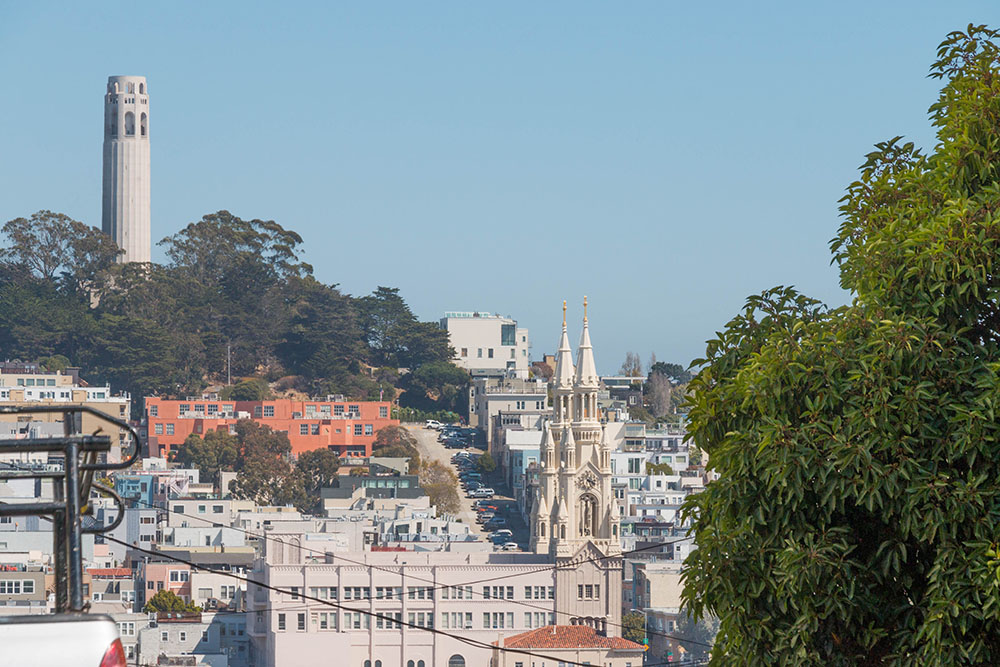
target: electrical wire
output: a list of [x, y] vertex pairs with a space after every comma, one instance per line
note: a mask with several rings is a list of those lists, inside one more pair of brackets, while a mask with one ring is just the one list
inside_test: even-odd
[[587, 663], [579, 662], [527, 650], [503, 646], [499, 646], [448, 632], [435, 628], [426, 627], [367, 610], [349, 607], [339, 603], [295, 591], [288, 590], [230, 572], [217, 571], [170, 554], [133, 545], [105, 534], [105, 539], [149, 555], [163, 557], [199, 570], [211, 572], [251, 584], [271, 591], [295, 596], [344, 611], [357, 613], [403, 626], [451, 638], [473, 647], [529, 656], [580, 667], [586, 667]]
[[[458, 583], [453, 585], [437, 585], [430, 587], [423, 587], [425, 591], [451, 589], [457, 586], [468, 586], [528, 575], [551, 570], [574, 569], [585, 563], [621, 557], [674, 544], [692, 539], [687, 537], [676, 540], [658, 543], [624, 552], [618, 556], [614, 555], [572, 560], [566, 563], [510, 574]], [[150, 508], [201, 521], [217, 528], [229, 528], [255, 538], [275, 541], [285, 544], [280, 538], [208, 520], [202, 517], [155, 505], [138, 500], [132, 501]], [[394, 574], [401, 574], [398, 570], [391, 567], [371, 564], [351, 559], [338, 554], [300, 546], [301, 550], [326, 556], [371, 569], [379, 570]], [[707, 646], [711, 645], [656, 631], [647, 631], [646, 634]], [[532, 604], [528, 602], [504, 598], [498, 598], [526, 607], [552, 613], [554, 611], [548, 607]], [[407, 576], [414, 580], [434, 584], [434, 581], [411, 574]], [[576, 614], [555, 609], [554, 613], [573, 618]], [[624, 629], [624, 624], [605, 621], [607, 625]], [[491, 599], [479, 591], [472, 593], [486, 599]]]
[[[655, 549], [689, 540], [690, 536], [667, 542], [661, 542], [613, 555], [571, 560], [565, 563], [509, 574], [463, 582], [452, 585], [437, 585], [430, 587], [423, 587], [425, 591], [449, 589], [459, 586], [470, 586], [549, 571], [556, 571], [562, 569], [575, 569], [585, 563], [612, 559]], [[258, 539], [270, 540], [285, 544], [280, 538], [234, 526], [230, 526], [166, 507], [162, 507], [136, 499], [130, 501], [156, 510], [197, 520], [215, 528], [228, 528]], [[299, 545], [300, 550], [327, 556], [370, 569], [380, 570], [393, 574], [402, 574], [392, 567], [369, 564], [336, 554]], [[576, 614], [518, 600], [503, 598], [497, 598], [528, 608], [574, 618]], [[711, 644], [686, 639], [665, 633], [647, 630], [645, 634], [711, 647]], [[624, 624], [606, 620], [604, 624], [624, 630]], [[411, 579], [428, 583], [437, 583], [431, 580], [414, 575], [408, 575]], [[478, 590], [472, 593], [486, 599], [492, 599]], [[106, 535], [101, 535], [106, 539], [112, 539]], [[141, 549], [131, 545], [125, 545], [132, 548]]]

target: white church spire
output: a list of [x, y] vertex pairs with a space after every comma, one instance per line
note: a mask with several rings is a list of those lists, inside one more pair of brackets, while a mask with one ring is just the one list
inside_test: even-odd
[[599, 384], [599, 378], [597, 374], [589, 332], [589, 326], [587, 314], [587, 298], [585, 295], [584, 300], [584, 310], [583, 329], [579, 346], [575, 381], [577, 386], [590, 387], [597, 387]]
[[570, 346], [567, 331], [566, 316], [567, 302], [563, 301], [563, 319], [562, 332], [557, 357], [557, 362], [553, 380], [557, 388], [571, 388], [574, 380], [574, 368], [572, 358], [572, 350]]

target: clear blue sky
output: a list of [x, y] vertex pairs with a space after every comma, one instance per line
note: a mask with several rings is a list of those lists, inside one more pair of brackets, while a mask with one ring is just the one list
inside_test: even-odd
[[1000, 5], [989, 2], [807, 2], [441, 3], [20, 3], [0, 2], [0, 222], [48, 207], [100, 227], [102, 97], [109, 74], [146, 75], [150, 92], [153, 238], [164, 238], [207, 213], [225, 208], [242, 217], [273, 219], [301, 234], [318, 278], [359, 296], [381, 285], [398, 286], [421, 319], [436, 320], [446, 310], [484, 309], [512, 315], [533, 332], [535, 358], [556, 347], [562, 298], [570, 299], [571, 334], [578, 337], [582, 295], [590, 295], [593, 339], [601, 372], [615, 372], [628, 350], [684, 363], [704, 352], [704, 342], [739, 310], [746, 296], [778, 284], [791, 284], [834, 305], [845, 301], [827, 247], [838, 226], [837, 202], [873, 143], [900, 134], [928, 147], [934, 140], [925, 115], [939, 85], [925, 76], [944, 34], [973, 22], [1000, 26]]

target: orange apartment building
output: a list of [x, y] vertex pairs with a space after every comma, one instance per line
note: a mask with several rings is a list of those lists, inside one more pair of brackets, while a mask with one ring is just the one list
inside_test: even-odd
[[145, 397], [145, 408], [148, 430], [149, 455], [166, 457], [192, 433], [204, 436], [208, 431], [224, 429], [235, 434], [235, 424], [241, 419], [250, 419], [273, 430], [287, 433], [294, 455], [322, 448], [330, 448], [342, 457], [369, 457], [377, 432], [385, 426], [398, 425], [400, 421], [391, 418], [391, 404], [387, 402], [300, 400], [228, 401], [207, 398], [181, 400]]

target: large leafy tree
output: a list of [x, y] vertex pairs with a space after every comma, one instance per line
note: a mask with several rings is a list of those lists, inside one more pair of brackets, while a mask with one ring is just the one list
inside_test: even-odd
[[425, 363], [450, 360], [455, 352], [449, 347], [448, 333], [434, 324], [419, 322], [400, 295], [398, 289], [380, 286], [372, 294], [355, 300], [355, 306], [362, 335], [368, 345], [372, 363], [379, 366], [390, 365], [400, 367], [415, 368]]
[[696, 614], [711, 613], [720, 619], [713, 664], [852, 665], [1000, 665], [1000, 431], [996, 419], [1000, 382], [1000, 52], [995, 31], [973, 26], [950, 35], [941, 46], [930, 74], [944, 81], [940, 96], [929, 112], [939, 143], [929, 154], [897, 139], [877, 145], [842, 201], [843, 224], [832, 244], [842, 283], [855, 297], [850, 305], [832, 310], [785, 287], [754, 297], [708, 347], [703, 369], [691, 384], [690, 434], [720, 478], [687, 502], [698, 547], [687, 560], [684, 600]]
[[0, 249], [0, 261], [23, 266], [44, 281], [54, 281], [61, 276], [65, 278], [69, 287], [75, 289], [91, 285], [111, 268], [121, 251], [112, 239], [99, 230], [72, 219], [65, 214], [42, 210], [32, 215], [29, 219], [17, 218], [7, 222], [0, 231], [6, 239], [6, 247]]

